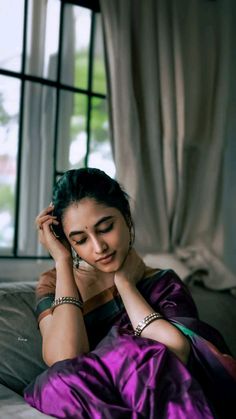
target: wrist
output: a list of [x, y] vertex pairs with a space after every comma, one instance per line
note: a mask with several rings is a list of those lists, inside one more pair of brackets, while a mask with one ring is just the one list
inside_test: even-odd
[[117, 290], [118, 288], [119, 293], [128, 291], [132, 290], [136, 290], [136, 285], [132, 282], [127, 279], [129, 278], [123, 277], [115, 277], [114, 282], [116, 286]]
[[67, 267], [65, 266], [72, 268], [73, 268], [73, 261], [71, 256], [69, 255], [65, 255], [60, 257], [55, 260], [55, 265], [56, 269], [60, 268], [61, 267]]

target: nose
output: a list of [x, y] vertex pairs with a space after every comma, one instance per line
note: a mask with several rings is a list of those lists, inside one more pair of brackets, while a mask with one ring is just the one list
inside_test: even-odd
[[94, 250], [96, 254], [101, 254], [105, 251], [107, 250], [108, 246], [106, 242], [101, 238], [94, 238], [93, 241]]

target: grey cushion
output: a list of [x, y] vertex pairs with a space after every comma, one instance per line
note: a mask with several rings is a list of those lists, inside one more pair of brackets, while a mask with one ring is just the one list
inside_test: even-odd
[[0, 286], [0, 375], [0, 383], [5, 385], [20, 394], [23, 394], [24, 387], [47, 367], [43, 361], [41, 353], [42, 347], [41, 335], [39, 330], [34, 312], [35, 300], [35, 283], [18, 283], [1, 283]]
[[45, 415], [29, 405], [25, 401], [22, 396], [17, 394], [8, 388], [0, 384], [0, 418], [5, 419], [38, 419], [51, 418], [52, 416]]
[[226, 343], [231, 351], [233, 355], [236, 359], [236, 298], [227, 291], [216, 291], [205, 288], [201, 283], [197, 283], [189, 285], [190, 291], [197, 306], [199, 313], [201, 319], [217, 329], [222, 335]]

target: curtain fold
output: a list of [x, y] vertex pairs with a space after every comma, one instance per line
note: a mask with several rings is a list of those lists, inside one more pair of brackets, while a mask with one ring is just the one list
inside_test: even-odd
[[[46, 257], [47, 253], [38, 241], [35, 229], [35, 218], [39, 212], [49, 204], [53, 186], [53, 177], [51, 161], [53, 161], [55, 128], [56, 89], [39, 83], [25, 82], [23, 134], [20, 195], [21, 201], [20, 206], [19, 239], [19, 255], [24, 256], [30, 256], [35, 254]], [[34, 1], [31, 5], [31, 12], [29, 16], [30, 27], [29, 36], [30, 41], [27, 53], [27, 71], [31, 74], [42, 77], [44, 73], [46, 44], [46, 22], [49, 15], [47, 1], [40, 2]], [[69, 9], [64, 18], [64, 24], [72, 29], [66, 33], [63, 39], [64, 43], [63, 55], [68, 81], [74, 79], [74, 70], [73, 66], [75, 46], [74, 36], [75, 30], [72, 9]], [[70, 130], [70, 117], [72, 113], [72, 95], [67, 95], [60, 108], [63, 118], [58, 136], [58, 142], [63, 150], [62, 156], [59, 163], [62, 165], [68, 154], [68, 144], [65, 140]], [[51, 51], [47, 68], [46, 77], [54, 79], [57, 66], [57, 51]]]
[[235, 32], [234, 26], [235, 8], [232, 0], [211, 2], [202, 0], [147, 0], [138, 2], [133, 0], [100, 0], [104, 29], [107, 60], [108, 86], [111, 114], [112, 141], [118, 179], [132, 198], [132, 206], [136, 229], [136, 247], [142, 254], [171, 253], [189, 267], [190, 273], [202, 270], [205, 285], [215, 289], [236, 288], [236, 276], [224, 264], [225, 243], [222, 214], [224, 157], [226, 147], [229, 106], [232, 83], [232, 55]]

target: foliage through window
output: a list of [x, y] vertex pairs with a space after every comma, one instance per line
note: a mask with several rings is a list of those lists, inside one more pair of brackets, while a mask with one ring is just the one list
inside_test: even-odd
[[68, 169], [89, 166], [98, 167], [115, 177], [115, 170], [109, 138], [109, 132], [102, 28], [100, 12], [79, 5], [80, 1], [50, 0], [0, 0], [0, 252], [2, 256], [34, 257], [47, 256], [38, 244], [34, 224], [35, 217], [40, 210], [49, 204], [53, 185], [58, 176]]

